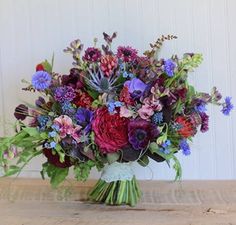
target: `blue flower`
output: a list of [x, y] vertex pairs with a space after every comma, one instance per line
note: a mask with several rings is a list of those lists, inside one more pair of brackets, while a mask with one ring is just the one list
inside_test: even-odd
[[57, 133], [54, 131], [52, 131], [48, 133], [49, 137], [56, 137]]
[[58, 126], [60, 125], [54, 124], [50, 127], [54, 130], [57, 131], [59, 131], [60, 127]]
[[83, 127], [84, 130], [86, 134], [91, 130], [91, 123], [93, 119], [93, 112], [88, 109], [84, 108], [79, 108], [76, 113], [75, 117], [77, 121], [77, 124]]
[[161, 149], [159, 150], [165, 154], [170, 154], [170, 152], [171, 152], [169, 148], [171, 146], [171, 142], [168, 138], [161, 146], [163, 147], [159, 148]]
[[122, 102], [118, 101], [114, 101], [116, 102], [109, 102], [108, 105], [108, 109], [109, 113], [114, 113], [116, 107], [121, 107], [122, 106]]
[[196, 111], [202, 113], [207, 111], [206, 106], [206, 104], [204, 103], [200, 103], [202, 104], [197, 105], [195, 108]]
[[129, 73], [126, 71], [124, 71], [123, 76], [125, 78], [133, 78], [134, 76], [134, 74], [133, 73]]
[[44, 115], [39, 115], [37, 118], [37, 120], [39, 124], [39, 128], [41, 129], [45, 129], [46, 126], [50, 118], [48, 117], [50, 116]]
[[164, 63], [164, 70], [166, 74], [170, 77], [173, 77], [175, 68], [176, 68], [176, 64], [175, 63], [172, 59], [167, 59], [169, 60], [165, 60]]
[[181, 149], [183, 154], [186, 155], [186, 156], [191, 154], [190, 148], [188, 143], [187, 143], [186, 139], [182, 139], [179, 144], [179, 148]]
[[36, 89], [42, 91], [46, 89], [50, 86], [52, 79], [51, 77], [47, 72], [43, 71], [38, 71], [33, 75], [32, 80], [32, 86]]
[[75, 109], [70, 102], [66, 101], [67, 102], [62, 102], [61, 105], [62, 110], [64, 115], [73, 116], [74, 113], [75, 115]]
[[152, 117], [152, 122], [156, 124], [161, 124], [159, 123], [163, 122], [163, 113], [162, 112], [159, 112], [155, 113]]
[[225, 101], [223, 104], [223, 109], [221, 110], [223, 114], [228, 116], [230, 113], [230, 112], [233, 108], [234, 107], [232, 103], [231, 102], [232, 97], [231, 99], [231, 97], [227, 97], [226, 96]]
[[50, 144], [50, 148], [55, 148], [56, 146], [56, 142], [52, 141]]

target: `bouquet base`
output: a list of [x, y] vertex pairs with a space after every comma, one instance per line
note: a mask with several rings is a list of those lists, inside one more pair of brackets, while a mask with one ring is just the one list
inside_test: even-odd
[[[117, 164], [112, 164], [107, 167], [103, 173], [102, 176], [93, 188], [89, 193], [88, 196], [90, 200], [99, 203], [104, 203], [108, 205], [121, 205], [125, 204], [126, 205], [135, 206], [141, 197], [141, 191], [136, 179], [132, 172], [130, 173], [131, 170], [129, 165], [122, 163], [115, 163]], [[112, 179], [109, 178], [112, 173]]]

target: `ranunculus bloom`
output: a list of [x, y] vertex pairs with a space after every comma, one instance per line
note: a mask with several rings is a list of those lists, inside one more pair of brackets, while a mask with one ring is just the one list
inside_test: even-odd
[[130, 143], [135, 150], [142, 150], [146, 148], [149, 142], [153, 140], [158, 137], [159, 133], [160, 133], [156, 125], [145, 120], [141, 119], [136, 119], [129, 122], [128, 129], [129, 133], [128, 134]]
[[128, 125], [129, 119], [122, 117], [122, 119], [118, 113], [112, 115], [108, 112], [107, 108], [103, 107], [98, 109], [95, 114], [95, 117], [92, 123], [92, 128], [95, 134], [95, 141], [96, 143], [99, 147], [101, 152], [104, 153], [110, 153], [115, 152], [121, 149], [128, 144]]

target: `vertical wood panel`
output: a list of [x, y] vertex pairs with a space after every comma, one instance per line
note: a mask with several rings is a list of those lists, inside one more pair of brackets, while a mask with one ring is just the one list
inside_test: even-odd
[[[0, 92], [0, 117], [5, 116], [7, 121], [12, 121], [14, 107], [24, 99], [33, 102], [33, 96], [28, 93], [24, 93], [20, 90], [23, 85], [19, 82], [23, 77], [29, 79], [35, 69], [35, 65], [46, 58], [49, 59], [55, 52], [55, 70], [67, 74], [72, 62], [70, 55], [63, 54], [62, 50], [74, 39], [80, 38], [87, 47], [93, 45], [93, 37], [99, 37], [99, 44], [103, 43], [102, 32], [112, 33], [114, 31], [118, 31], [118, 37], [114, 44], [114, 49], [119, 45], [131, 45], [135, 47], [141, 52], [152, 42], [162, 34], [176, 34], [179, 38], [175, 41], [166, 42], [160, 53], [160, 57], [168, 57], [176, 53], [181, 55], [185, 52], [201, 52], [204, 56], [204, 63], [190, 77], [190, 81], [201, 91], [209, 92], [212, 86], [218, 86], [222, 93], [232, 95], [236, 106], [236, 91], [235, 87], [236, 81], [236, 31], [235, 20], [236, 0], [184, 0], [180, 1], [170, 0], [55, 0], [49, 1], [45, 0], [0, 0]], [[236, 178], [236, 133], [235, 129], [236, 119], [235, 111], [230, 118], [224, 118], [216, 107], [209, 107], [210, 119], [210, 131], [205, 134], [198, 134], [192, 145], [192, 155], [187, 158], [179, 154], [184, 170], [184, 179], [229, 179]], [[157, 164], [152, 162], [149, 167], [144, 169], [136, 166], [138, 178], [147, 179], [152, 178], [152, 172], [154, 179], [172, 179], [173, 173], [166, 164]], [[35, 160], [33, 164], [27, 168], [30, 170], [39, 170], [41, 160]], [[3, 126], [0, 126], [0, 136], [3, 131]], [[29, 176], [37, 176], [33, 171]]]

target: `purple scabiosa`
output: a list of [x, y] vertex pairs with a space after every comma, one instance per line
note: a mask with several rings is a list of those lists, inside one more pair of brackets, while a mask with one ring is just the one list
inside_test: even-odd
[[200, 129], [202, 133], [203, 131], [203, 133], [209, 130], [209, 116], [205, 113], [204, 112], [199, 114], [201, 118], [201, 126]]
[[174, 75], [174, 71], [176, 67], [176, 66], [175, 62], [171, 59], [167, 59], [169, 60], [165, 60], [164, 63], [164, 70], [166, 74], [170, 77], [173, 77]]
[[64, 101], [68, 102], [72, 101], [76, 96], [75, 90], [72, 87], [68, 86], [64, 86], [62, 87], [57, 87], [54, 92], [54, 96], [55, 100], [59, 101], [60, 102], [66, 102]]
[[88, 133], [91, 129], [91, 123], [93, 119], [93, 112], [88, 109], [84, 108], [79, 108], [76, 113], [75, 117], [78, 125], [79, 125], [84, 129], [85, 133]]
[[231, 97], [227, 97], [226, 96], [225, 101], [223, 104], [223, 109], [221, 110], [224, 115], [228, 116], [230, 113], [230, 112], [233, 108], [234, 107], [232, 103], [231, 102]]
[[191, 154], [191, 153], [190, 149], [189, 144], [188, 144], [186, 139], [181, 139], [179, 143], [179, 147], [182, 151], [182, 153], [186, 156]]
[[37, 90], [42, 91], [46, 89], [50, 86], [52, 79], [50, 74], [45, 71], [38, 71], [33, 75], [32, 79], [32, 83], [31, 81], [33, 87]]
[[128, 125], [128, 134], [129, 142], [135, 150], [142, 150], [146, 148], [148, 146], [149, 142], [153, 140], [158, 137], [159, 133], [159, 129], [158, 131], [156, 124], [155, 126], [154, 124], [142, 119], [134, 119], [136, 120], [131, 120]]
[[133, 47], [126, 46], [128, 47], [120, 46], [119, 46], [117, 50], [117, 57], [123, 61], [126, 62], [133, 62], [138, 57], [137, 54], [138, 53], [136, 49], [131, 48]]
[[83, 56], [83, 60], [90, 62], [96, 62], [100, 61], [102, 55], [100, 50], [96, 48], [92, 47], [90, 47], [85, 50], [85, 55]]
[[137, 78], [132, 78], [134, 79], [129, 80], [124, 83], [124, 86], [128, 87], [128, 90], [131, 95], [131, 97], [136, 98], [137, 98], [141, 97], [145, 90], [147, 86], [144, 82]]

